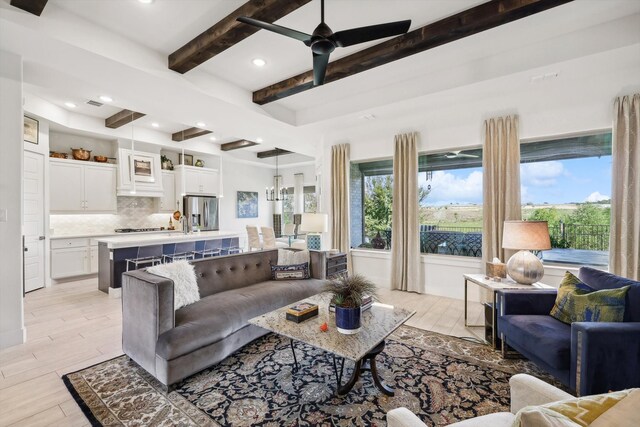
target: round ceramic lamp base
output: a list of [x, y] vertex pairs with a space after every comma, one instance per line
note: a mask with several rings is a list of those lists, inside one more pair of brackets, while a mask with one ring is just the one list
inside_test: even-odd
[[540, 280], [544, 275], [544, 268], [542, 262], [532, 252], [525, 250], [521, 250], [512, 256], [507, 263], [507, 273], [512, 279], [521, 284], [532, 284]]

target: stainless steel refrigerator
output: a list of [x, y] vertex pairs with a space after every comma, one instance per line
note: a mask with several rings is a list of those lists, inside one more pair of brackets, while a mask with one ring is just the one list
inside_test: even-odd
[[184, 196], [183, 201], [184, 211], [184, 215], [187, 221], [188, 231], [204, 231], [219, 230], [219, 213], [218, 200], [216, 197], [198, 196]]

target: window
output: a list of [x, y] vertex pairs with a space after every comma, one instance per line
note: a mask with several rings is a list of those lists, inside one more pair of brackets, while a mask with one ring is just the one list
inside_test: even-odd
[[419, 156], [420, 247], [421, 253], [435, 253], [439, 254], [478, 257], [482, 255], [482, 155], [482, 149], [472, 149], [428, 154]]
[[317, 196], [315, 186], [304, 186], [304, 192], [303, 190], [304, 200], [304, 213], [317, 213]]
[[294, 187], [289, 187], [285, 190], [287, 191], [282, 202], [282, 212], [283, 224], [293, 223], [294, 205]]
[[608, 266], [609, 225], [610, 221], [611, 156], [611, 132], [527, 143], [521, 143], [521, 185], [522, 215], [523, 219], [540, 220], [548, 221], [552, 247], [551, 251], [542, 251], [542, 257], [545, 262], [582, 264]]
[[[283, 224], [293, 223], [293, 219], [295, 200], [294, 187], [288, 187], [287, 192], [282, 203]], [[303, 208], [305, 213], [313, 213], [317, 212], [317, 196], [315, 192], [315, 186], [311, 185], [312, 186], [304, 186], [303, 191]]]

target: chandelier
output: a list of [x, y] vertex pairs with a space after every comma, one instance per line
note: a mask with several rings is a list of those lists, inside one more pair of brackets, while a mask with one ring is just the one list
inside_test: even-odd
[[274, 177], [274, 183], [275, 185], [270, 188], [268, 187], [265, 189], [267, 201], [282, 201], [288, 193], [286, 188], [281, 185], [281, 177], [279, 174], [278, 155], [280, 151], [277, 147], [275, 148], [276, 154], [275, 153], [276, 161], [276, 174]]

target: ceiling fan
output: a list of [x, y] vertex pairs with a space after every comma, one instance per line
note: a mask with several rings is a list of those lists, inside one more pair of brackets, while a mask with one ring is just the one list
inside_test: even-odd
[[451, 151], [446, 153], [441, 156], [442, 157], [449, 159], [460, 158], [478, 158], [479, 156], [477, 155], [462, 153], [462, 150], [458, 150], [454, 151]]
[[315, 29], [311, 35], [292, 29], [243, 16], [237, 18], [238, 21], [264, 29], [301, 41], [312, 49], [313, 57], [313, 66], [314, 86], [323, 85], [330, 54], [337, 47], [346, 47], [374, 40], [406, 33], [410, 26], [412, 20], [407, 20], [356, 28], [340, 31], [334, 33], [324, 21], [324, 0], [321, 0], [321, 22]]

